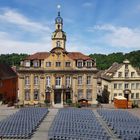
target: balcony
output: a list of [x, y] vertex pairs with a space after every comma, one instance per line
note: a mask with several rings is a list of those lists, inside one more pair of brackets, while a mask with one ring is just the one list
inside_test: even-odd
[[72, 88], [71, 85], [65, 85], [67, 86], [63, 85], [52, 85], [52, 89], [71, 89]]

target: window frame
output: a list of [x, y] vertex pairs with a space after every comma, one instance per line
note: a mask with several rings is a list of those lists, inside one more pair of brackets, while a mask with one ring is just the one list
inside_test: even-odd
[[46, 62], [46, 67], [51, 67], [51, 62], [49, 61], [50, 62]]
[[39, 85], [39, 76], [36, 76], [35, 74], [34, 79], [34, 85]]
[[78, 85], [82, 85], [83, 83], [83, 76], [78, 76], [77, 80], [78, 78]]
[[[71, 67], [71, 62], [65, 62], [65, 67]], [[68, 64], [69, 64], [69, 65], [68, 66]]]
[[30, 85], [30, 76], [25, 76], [25, 84], [26, 86]]
[[86, 83], [87, 85], [91, 85], [91, 80], [92, 78], [89, 74], [86, 79]]
[[[77, 66], [78, 68], [82, 68], [83, 66], [83, 60], [77, 60]], [[80, 65], [79, 66], [79, 64], [80, 64]]]
[[61, 62], [56, 62], [56, 67], [61, 67]]
[[[37, 101], [39, 100], [39, 90], [34, 90], [34, 100]], [[37, 94], [36, 95], [38, 96], [35, 96], [35, 94], [36, 92]], [[36, 97], [38, 98], [35, 98]]]

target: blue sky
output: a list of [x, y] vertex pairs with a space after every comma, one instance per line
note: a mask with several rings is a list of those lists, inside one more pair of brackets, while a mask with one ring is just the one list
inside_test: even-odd
[[51, 42], [51, 33], [55, 30], [54, 21], [57, 15], [57, 5], [60, 4], [61, 6], [61, 15], [64, 21], [64, 30], [67, 35], [67, 42], [66, 47], [67, 51], [78, 51], [82, 52], [86, 54], [97, 53], [102, 53], [106, 54], [114, 52], [124, 52], [124, 53], [136, 50], [140, 50], [140, 0], [0, 0], [0, 54], [13, 53], [26, 53], [31, 54], [36, 52], [45, 51], [49, 51], [52, 49]]

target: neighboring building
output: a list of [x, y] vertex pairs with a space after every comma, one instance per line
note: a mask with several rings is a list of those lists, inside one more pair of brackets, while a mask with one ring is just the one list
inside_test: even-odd
[[103, 93], [101, 94], [106, 94], [107, 91], [109, 94], [109, 102], [111, 103], [113, 100], [115, 96], [123, 96], [127, 98], [127, 99], [136, 103], [140, 103], [140, 70], [136, 68], [133, 67], [128, 60], [124, 60], [122, 64], [115, 63], [107, 70], [102, 74], [101, 75], [101, 82]]
[[11, 101], [14, 102], [16, 101], [17, 89], [18, 88], [17, 83], [18, 83], [17, 80], [18, 80], [17, 75], [12, 69], [11, 67], [5, 64], [0, 64], [0, 101], [5, 101], [3, 102], [7, 103]]
[[52, 35], [52, 50], [49, 52], [39, 52], [32, 55], [28, 57], [23, 61], [21, 62], [21, 66], [18, 71], [19, 77], [19, 99], [21, 103], [26, 104], [42, 103], [46, 100], [50, 102], [52, 106], [63, 106], [68, 99], [72, 99], [73, 104], [74, 103], [81, 99], [87, 99], [90, 104], [95, 104], [97, 95], [96, 91], [97, 91], [96, 87], [97, 87], [96, 83], [97, 83], [96, 75], [97, 71], [96, 64], [95, 60], [79, 52], [66, 52], [66, 34], [63, 30], [63, 20], [60, 15], [60, 12], [58, 12], [58, 16], [55, 20], [55, 30]]

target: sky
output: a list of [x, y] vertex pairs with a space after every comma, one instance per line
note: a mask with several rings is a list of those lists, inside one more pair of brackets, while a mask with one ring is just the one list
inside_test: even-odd
[[41, 52], [50, 51], [52, 48], [51, 41], [51, 37], [52, 33], [55, 29], [55, 19], [57, 16], [58, 8], [57, 10], [57, 5], [61, 5], [61, 16], [63, 19], [64, 25], [63, 29], [66, 33], [67, 37], [66, 48], [67, 51], [79, 51], [87, 55], [92, 53], [96, 53], [107, 54], [115, 52], [121, 52], [126, 53], [131, 51], [140, 50], [140, 0], [0, 0], [0, 54], [15, 53], [25, 53], [32, 54], [36, 52]]

